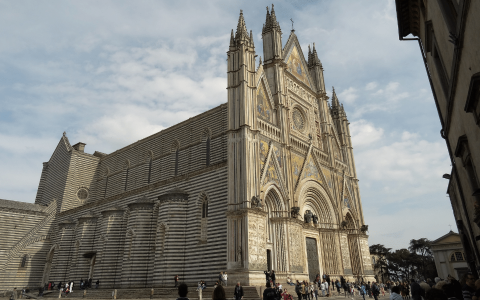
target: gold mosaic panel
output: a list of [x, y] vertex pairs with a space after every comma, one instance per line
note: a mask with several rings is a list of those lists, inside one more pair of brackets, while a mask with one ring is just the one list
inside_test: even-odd
[[289, 57], [287, 62], [288, 70], [293, 74], [299, 79], [308, 85], [309, 85], [308, 76], [307, 78], [307, 73], [303, 65], [298, 51], [296, 47], [294, 47]]
[[265, 178], [264, 180], [264, 184], [268, 183], [269, 182], [273, 182], [277, 184], [278, 185], [280, 185], [280, 180], [279, 178], [273, 162], [271, 159], [266, 170]]
[[301, 170], [303, 165], [304, 159], [304, 157], [294, 153], [292, 153], [292, 171], [294, 180], [294, 184], [296, 184], [300, 175]]
[[326, 179], [328, 187], [331, 189], [333, 189], [331, 174], [329, 169], [322, 167], [322, 171]]
[[321, 176], [319, 173], [318, 169], [312, 156], [310, 155], [305, 165], [304, 170], [302, 175], [302, 179], [309, 178], [313, 179], [319, 182], [320, 184], [322, 181]]
[[272, 109], [269, 101], [267, 98], [267, 96], [263, 83], [258, 87], [257, 92], [257, 111], [260, 117], [271, 122], [272, 122]]
[[269, 148], [269, 144], [266, 141], [260, 140], [260, 145], [259, 143], [260, 151], [259, 156], [261, 168], [263, 169], [264, 164], [265, 164]]

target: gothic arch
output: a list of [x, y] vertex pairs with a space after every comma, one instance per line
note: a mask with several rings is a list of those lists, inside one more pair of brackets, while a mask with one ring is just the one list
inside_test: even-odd
[[356, 223], [357, 224], [355, 219], [350, 212], [347, 212], [344, 218], [346, 222], [347, 226], [345, 227], [348, 229], [356, 229], [357, 227]]
[[286, 198], [279, 187], [276, 184], [272, 183], [265, 189], [264, 196], [264, 201], [266, 206], [268, 200], [270, 207], [275, 211], [284, 211], [288, 208], [284, 200]]
[[295, 194], [295, 198], [298, 202], [298, 207], [300, 207], [300, 211], [302, 216], [308, 207], [313, 208], [319, 218], [319, 223], [324, 225], [330, 224], [333, 226], [339, 224], [337, 211], [333, 205], [331, 200], [324, 188], [317, 182], [312, 180], [309, 180], [302, 185], [301, 188], [297, 190]]

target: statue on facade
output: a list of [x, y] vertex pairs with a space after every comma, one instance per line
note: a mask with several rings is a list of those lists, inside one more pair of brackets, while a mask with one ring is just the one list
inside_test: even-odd
[[347, 222], [346, 221], [342, 221], [341, 223], [341, 227], [344, 229], [346, 229], [347, 225]]
[[304, 215], [304, 219], [306, 223], [311, 223], [313, 215], [313, 214], [310, 210], [306, 210], [305, 214]]
[[318, 221], [319, 219], [317, 215], [313, 215], [312, 219], [314, 224], [318, 224]]
[[253, 196], [251, 200], [251, 207], [257, 208], [261, 208], [262, 206], [262, 200], [257, 196]]
[[299, 215], [300, 208], [298, 207], [292, 207], [291, 210], [291, 217], [293, 218], [297, 218]]
[[368, 225], [362, 225], [360, 229], [363, 233], [364, 233], [368, 231]]

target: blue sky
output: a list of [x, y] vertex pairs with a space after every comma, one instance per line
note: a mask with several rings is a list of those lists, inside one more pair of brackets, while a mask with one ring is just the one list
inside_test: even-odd
[[[253, 30], [257, 54], [262, 56], [261, 28], [265, 20], [266, 7], [272, 1], [216, 1], [0, 1], [0, 153], [0, 198], [29, 202], [34, 201], [43, 162], [48, 160], [64, 130], [72, 144], [81, 141], [87, 144], [86, 152], [100, 151], [108, 153], [227, 101], [226, 86], [226, 58], [231, 30], [236, 28], [239, 11], [243, 9], [248, 30]], [[366, 223], [370, 225], [370, 244], [381, 243], [393, 248], [407, 247], [410, 239], [423, 237], [435, 239], [445, 234], [454, 223], [450, 202], [445, 193], [448, 182], [441, 175], [450, 171], [447, 149], [439, 134], [440, 124], [417, 43], [399, 41], [393, 0], [334, 1], [293, 0], [274, 2], [277, 18], [283, 31], [283, 43], [287, 41], [293, 19], [296, 32], [304, 52], [313, 41], [323, 65], [326, 85], [330, 94], [333, 85], [349, 119]]]

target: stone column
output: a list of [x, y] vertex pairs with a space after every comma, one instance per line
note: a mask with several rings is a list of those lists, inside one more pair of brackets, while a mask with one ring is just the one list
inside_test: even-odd
[[339, 234], [340, 244], [340, 248], [342, 256], [343, 273], [345, 276], [347, 280], [353, 280], [352, 266], [351, 263], [349, 247], [348, 238], [347, 232], [340, 232]]
[[75, 241], [70, 268], [70, 272], [68, 280], [77, 280], [82, 279], [86, 280], [90, 278], [91, 274], [92, 265], [95, 261], [92, 262], [95, 258], [97, 250], [95, 247], [95, 239], [97, 232], [96, 226], [98, 217], [91, 213], [87, 213], [79, 218], [75, 234]]
[[[179, 275], [181, 281], [189, 281], [188, 275], [188, 271], [185, 268], [185, 247], [187, 235], [187, 215], [188, 193], [180, 189], [176, 188], [158, 197], [159, 201], [159, 206], [156, 229], [154, 283], [155, 286], [170, 286], [174, 284], [173, 276]], [[192, 278], [190, 281], [197, 280], [199, 278]]]
[[122, 287], [127, 288], [131, 287], [140, 288], [146, 287], [149, 275], [153, 267], [154, 249], [154, 229], [153, 210], [154, 202], [144, 196], [135, 202], [128, 205], [130, 211], [127, 223], [125, 242], [125, 246], [123, 258], [122, 281]]
[[102, 232], [99, 240], [102, 241], [100, 250], [97, 256], [97, 272], [95, 272], [96, 278], [100, 280], [102, 288], [115, 288], [121, 286], [121, 275], [125, 233], [123, 223], [123, 216], [124, 210], [115, 206], [102, 212], [103, 219], [102, 222]]

